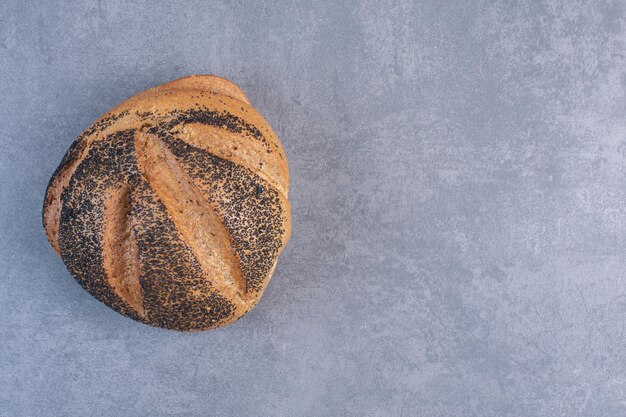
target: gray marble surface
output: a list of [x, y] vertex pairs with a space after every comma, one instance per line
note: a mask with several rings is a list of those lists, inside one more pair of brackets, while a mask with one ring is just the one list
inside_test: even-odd
[[[626, 129], [626, 3], [598, 1], [508, 1], [232, 2], [0, 0], [0, 416], [449, 416], [626, 416]], [[103, 112], [134, 93], [163, 82], [194, 73], [214, 73], [237, 81], [283, 139], [292, 175], [293, 235], [261, 304], [235, 325], [205, 333], [183, 334], [151, 328], [122, 317], [93, 299], [75, 283], [44, 237], [40, 215], [46, 182], [74, 138]]]

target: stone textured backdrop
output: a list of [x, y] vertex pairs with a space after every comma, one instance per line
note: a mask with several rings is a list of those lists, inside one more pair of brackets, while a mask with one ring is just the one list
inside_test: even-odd
[[[302, 2], [298, 1], [232, 2], [0, 0], [0, 415], [15, 417], [50, 416], [488, 416], [626, 416], [626, 99], [626, 3], [605, 1], [440, 1]], [[150, 328], [121, 317], [89, 296], [73, 280], [44, 237], [40, 216], [46, 182], [72, 140], [105, 110], [142, 89], [192, 73], [214, 73], [237, 81], [284, 141], [292, 176], [293, 235], [261, 304], [237, 324], [210, 333], [182, 334]]]

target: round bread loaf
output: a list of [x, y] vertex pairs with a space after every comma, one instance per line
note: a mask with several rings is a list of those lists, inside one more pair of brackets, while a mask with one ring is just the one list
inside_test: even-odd
[[200, 75], [183, 78], [145, 91], [125, 101], [99, 119], [72, 144], [49, 182], [44, 203], [43, 220], [48, 239], [79, 284], [96, 298], [119, 313], [149, 325], [183, 331], [204, 330], [226, 325], [243, 316], [258, 302], [273, 273], [279, 255], [290, 237], [289, 175], [286, 158], [280, 141], [263, 117], [252, 107], [240, 88], [230, 81], [214, 76]]

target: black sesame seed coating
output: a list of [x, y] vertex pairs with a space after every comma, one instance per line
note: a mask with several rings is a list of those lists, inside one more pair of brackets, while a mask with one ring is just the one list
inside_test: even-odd
[[278, 194], [267, 183], [244, 168], [179, 140], [164, 136], [164, 141], [180, 163], [194, 180], [199, 183], [208, 200], [217, 203], [226, 227], [232, 239], [232, 246], [239, 259], [247, 290], [253, 292], [262, 290], [263, 281], [271, 269], [281, 247], [284, 230], [282, 222], [282, 211]]
[[62, 205], [59, 229], [59, 245], [62, 257], [70, 272], [81, 286], [103, 303], [124, 315], [137, 320], [141, 319], [132, 308], [116, 294], [108, 283], [103, 267], [102, 244], [104, 213], [104, 195], [108, 189], [130, 182], [130, 177], [134, 166], [132, 144], [133, 131], [120, 131], [92, 145], [86, 157], [77, 167], [66, 190], [62, 194]]
[[142, 269], [140, 280], [143, 293], [144, 307], [148, 313], [148, 320], [150, 324], [160, 327], [179, 330], [189, 330], [212, 327], [231, 316], [235, 307], [226, 299], [222, 297], [211, 289], [211, 283], [207, 280], [191, 250], [181, 238], [164, 205], [143, 178], [131, 191], [131, 216], [134, 220], [133, 232], [137, 241]]

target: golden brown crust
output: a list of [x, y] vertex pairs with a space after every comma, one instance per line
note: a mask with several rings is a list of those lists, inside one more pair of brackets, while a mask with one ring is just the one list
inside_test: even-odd
[[199, 92], [199, 91], [216, 93], [236, 99], [250, 105], [249, 101], [241, 89], [234, 83], [226, 79], [212, 75], [194, 75], [185, 77], [154, 87], [143, 92], [135, 97], [138, 97], [158, 92], [160, 93], [167, 90], [185, 90], [193, 92]]
[[202, 330], [221, 326], [240, 318], [257, 303], [272, 274], [278, 257], [290, 237], [289, 180], [287, 162], [280, 142], [265, 120], [250, 105], [242, 91], [233, 83], [214, 76], [191, 76], [150, 89], [127, 100], [106, 114], [84, 132], [69, 150], [49, 183], [43, 211], [44, 226], [49, 239], [79, 283], [97, 298], [122, 314], [151, 325], [179, 330]]

